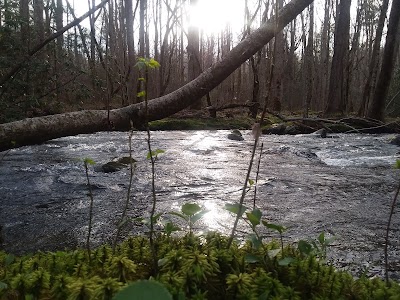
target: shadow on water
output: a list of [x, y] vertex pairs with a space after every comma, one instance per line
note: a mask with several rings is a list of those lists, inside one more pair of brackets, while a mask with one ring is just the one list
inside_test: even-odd
[[[286, 242], [294, 242], [300, 239], [317, 237], [319, 233], [324, 232], [337, 237], [329, 258], [337, 265], [358, 274], [365, 270], [371, 275], [382, 275], [384, 236], [389, 209], [399, 175], [392, 167], [397, 157], [398, 147], [388, 144], [391, 135], [364, 135], [352, 134], [323, 139], [308, 135], [286, 136], [262, 136], [264, 147], [257, 190], [257, 206], [261, 208], [268, 221], [286, 226], [288, 230], [285, 236]], [[128, 133], [99, 133], [57, 139], [44, 144], [11, 150], [0, 164], [0, 225], [2, 229], [2, 247], [6, 250], [15, 253], [80, 247], [84, 245], [87, 231], [89, 201], [83, 162], [83, 158], [91, 158], [99, 165], [128, 155]], [[197, 226], [198, 231], [216, 230], [229, 234], [234, 219], [223, 208], [225, 203], [238, 202], [253, 143], [250, 132], [243, 133], [244, 141], [234, 141], [227, 139], [228, 131], [152, 132], [152, 148], [167, 150], [159, 158], [156, 165], [156, 184], [159, 212], [179, 211], [181, 205], [186, 202], [196, 202], [209, 211]], [[125, 202], [129, 180], [129, 168], [113, 173], [97, 172], [92, 168], [89, 173], [94, 195], [94, 209], [93, 246], [110, 241], [116, 229], [116, 221], [120, 215]], [[151, 200], [150, 165], [146, 158], [147, 150], [145, 133], [134, 132], [133, 157], [137, 160], [128, 215], [133, 218], [148, 214]], [[395, 218], [391, 232], [389, 249], [391, 274], [400, 278], [399, 239], [400, 220]], [[145, 228], [133, 223], [124, 229], [124, 234], [143, 232]], [[247, 193], [246, 205], [252, 207], [253, 188]], [[278, 238], [272, 232], [264, 232], [268, 239]], [[240, 231], [244, 232], [249, 229], [241, 223]], [[250, 178], [256, 178], [254, 171]]]

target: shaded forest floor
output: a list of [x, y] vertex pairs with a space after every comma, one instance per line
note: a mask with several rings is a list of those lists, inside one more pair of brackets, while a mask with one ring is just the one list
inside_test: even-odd
[[[374, 120], [370, 120], [353, 116], [332, 118], [322, 118], [315, 114], [310, 114], [309, 118], [304, 118], [299, 114], [290, 112], [286, 112], [279, 114], [270, 112], [263, 122], [263, 134], [305, 134], [314, 132], [321, 129], [325, 129], [327, 133], [400, 133], [400, 120], [397, 118], [388, 119], [385, 123]], [[236, 129], [247, 130], [251, 129], [254, 123], [254, 119], [249, 116], [246, 110], [240, 109], [228, 109], [218, 113], [216, 118], [211, 117], [207, 110], [184, 110], [170, 117], [164, 119], [150, 122], [150, 130], [201, 130]]]

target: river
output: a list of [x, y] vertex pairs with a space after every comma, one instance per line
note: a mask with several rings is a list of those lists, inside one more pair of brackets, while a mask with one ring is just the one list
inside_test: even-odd
[[[284, 237], [285, 242], [295, 242], [301, 239], [316, 238], [321, 232], [337, 237], [328, 251], [330, 260], [338, 267], [351, 271], [356, 275], [365, 272], [371, 276], [383, 274], [384, 237], [390, 208], [399, 180], [399, 172], [393, 168], [400, 148], [388, 143], [392, 135], [339, 134], [325, 138], [309, 135], [263, 135], [260, 141], [263, 145], [257, 188], [256, 206], [260, 208], [267, 221], [288, 227]], [[92, 246], [111, 241], [126, 200], [130, 174], [129, 167], [114, 173], [97, 172], [101, 164], [129, 155], [128, 133], [112, 132], [61, 138], [39, 145], [23, 147], [9, 151], [0, 162], [0, 217], [2, 248], [13, 253], [22, 253], [80, 247], [84, 245], [88, 227], [89, 200], [83, 159], [90, 158], [97, 164], [89, 167], [89, 177], [93, 189], [94, 209]], [[234, 218], [223, 208], [225, 204], [239, 201], [250, 157], [253, 140], [250, 132], [243, 131], [244, 141], [234, 141], [227, 138], [229, 131], [152, 131], [152, 148], [166, 151], [159, 155], [156, 164], [157, 211], [161, 212], [178, 211], [183, 203], [196, 202], [209, 211], [195, 227], [197, 232], [216, 230], [229, 234]], [[145, 132], [133, 132], [132, 157], [137, 160], [128, 212], [129, 217], [135, 218], [148, 215], [151, 205], [151, 165], [147, 157], [147, 141]], [[390, 274], [392, 278], [400, 279], [400, 219], [397, 212], [393, 219], [389, 248]], [[136, 222], [125, 227], [122, 235], [135, 234], [147, 230]], [[245, 206], [253, 207], [254, 185], [247, 194]], [[278, 237], [274, 232], [265, 232], [266, 240]], [[250, 178], [256, 180], [257, 161]], [[240, 232], [248, 232], [248, 227], [241, 223]], [[261, 157], [258, 149], [256, 158]]]

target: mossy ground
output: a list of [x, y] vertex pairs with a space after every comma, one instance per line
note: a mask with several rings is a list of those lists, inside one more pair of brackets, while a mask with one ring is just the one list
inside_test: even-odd
[[[355, 279], [348, 273], [335, 270], [332, 266], [325, 264], [312, 255], [305, 256], [294, 247], [287, 247], [281, 252], [279, 243], [265, 244], [257, 249], [249, 242], [242, 246], [233, 243], [231, 247], [227, 248], [227, 238], [216, 233], [211, 233], [204, 236], [189, 234], [177, 239], [161, 234], [155, 241], [157, 267], [156, 271], [148, 238], [141, 236], [131, 237], [117, 247], [115, 253], [106, 245], [91, 251], [90, 258], [87, 252], [82, 250], [42, 253], [17, 257], [0, 251], [0, 299], [112, 299], [115, 294], [130, 283], [143, 279], [156, 280], [165, 286], [175, 299], [393, 299], [400, 299], [400, 286], [392, 281], [388, 286], [382, 280], [365, 278]], [[282, 257], [291, 258], [291, 263], [282, 263]]]
[[150, 122], [149, 126], [151, 130], [209, 130], [232, 129], [250, 129], [254, 121], [253, 119], [245, 117], [240, 117], [236, 118], [166, 118], [161, 120]]

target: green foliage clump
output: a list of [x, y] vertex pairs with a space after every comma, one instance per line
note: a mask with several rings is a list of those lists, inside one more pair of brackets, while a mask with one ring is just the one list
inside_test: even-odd
[[224, 129], [251, 129], [252, 124], [254, 121], [253, 119], [242, 117], [231, 119], [215, 118], [178, 118], [180, 119], [172, 118], [166, 118], [161, 120], [153, 121], [149, 123], [149, 128], [152, 130], [203, 130], [207, 129], [211, 130]]
[[[306, 253], [292, 246], [286, 247], [280, 252], [280, 243], [274, 242], [255, 248], [251, 240], [240, 246], [236, 241], [227, 249], [228, 238], [217, 233], [209, 233], [204, 236], [196, 236], [191, 232], [179, 238], [159, 233], [154, 241], [158, 257], [158, 272], [152, 273], [152, 254], [149, 241], [146, 237], [140, 236], [131, 237], [116, 247], [114, 255], [111, 247], [106, 245], [91, 251], [90, 259], [85, 250], [49, 252], [17, 257], [0, 251], [0, 299], [111, 299], [125, 287], [140, 280], [155, 281], [162, 284], [175, 299], [399, 299], [400, 287], [397, 283], [390, 282], [387, 286], [382, 280], [365, 278], [355, 279], [347, 273], [336, 270], [333, 266], [323, 264], [312, 250]], [[292, 257], [290, 263], [282, 263], [283, 257]]]

